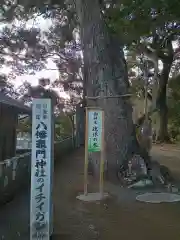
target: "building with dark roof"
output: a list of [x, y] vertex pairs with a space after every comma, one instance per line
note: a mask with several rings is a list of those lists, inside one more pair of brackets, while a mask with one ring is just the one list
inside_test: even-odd
[[16, 131], [18, 120], [18, 114], [31, 114], [31, 108], [26, 106], [20, 101], [11, 98], [7, 96], [0, 92], [0, 161], [2, 161], [9, 158], [14, 157], [16, 153]]
[[10, 97], [0, 92], [0, 104], [3, 104], [12, 108], [17, 109], [15, 110], [19, 112], [19, 114], [23, 113], [22, 114], [30, 113], [31, 112], [31, 108], [23, 104], [23, 102], [18, 100], [13, 99]]

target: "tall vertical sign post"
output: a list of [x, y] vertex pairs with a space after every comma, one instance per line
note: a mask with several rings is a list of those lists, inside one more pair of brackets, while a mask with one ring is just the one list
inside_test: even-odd
[[32, 107], [32, 148], [31, 171], [31, 190], [30, 213], [30, 240], [34, 240], [38, 239], [49, 240], [50, 236], [52, 233], [52, 186], [53, 158], [52, 154], [53, 150], [53, 142], [52, 116], [52, 106], [51, 99], [34, 99]]
[[[83, 195], [76, 197], [80, 200], [87, 201], [94, 201], [103, 199], [106, 195], [103, 189], [104, 181], [103, 177], [104, 173], [104, 160], [105, 162], [104, 156], [105, 158], [104, 149], [104, 112], [102, 109], [98, 108], [86, 108], [86, 121], [85, 142], [85, 154], [84, 175], [84, 195]], [[96, 152], [100, 152], [100, 168], [99, 187], [99, 192], [97, 193], [88, 193], [88, 156], [91, 151], [91, 153]]]

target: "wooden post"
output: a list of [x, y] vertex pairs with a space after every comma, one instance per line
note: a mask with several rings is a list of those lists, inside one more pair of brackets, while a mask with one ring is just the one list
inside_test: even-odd
[[104, 139], [105, 141], [104, 136], [104, 111], [102, 111], [102, 133], [101, 152], [100, 167], [100, 176], [99, 187], [100, 193], [103, 197], [104, 187], [104, 170], [105, 154], [105, 143]]
[[86, 107], [86, 120], [85, 125], [86, 123], [85, 128], [85, 156], [84, 171], [84, 195], [87, 195], [88, 193], [87, 184], [88, 186], [88, 111]]
[[[105, 160], [104, 147], [104, 112], [101, 108], [95, 107], [86, 107], [86, 117], [85, 138], [85, 153], [84, 174], [84, 194], [77, 197], [77, 199], [85, 201], [98, 201], [103, 199], [108, 196], [108, 194], [104, 194], [104, 164]], [[97, 192], [93, 193], [88, 193], [88, 161], [89, 163], [88, 154], [90, 153], [100, 153], [99, 167], [98, 171], [99, 179], [99, 189]]]

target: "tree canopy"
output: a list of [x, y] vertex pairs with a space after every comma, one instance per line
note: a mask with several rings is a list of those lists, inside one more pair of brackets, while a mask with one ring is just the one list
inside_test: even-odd
[[[83, 60], [80, 53], [83, 49], [79, 36], [79, 23], [75, 6], [80, 1], [51, 1], [48, 3], [44, 1], [30, 1], [29, 0], [16, 2], [10, 1], [1, 1], [1, 19], [2, 26], [0, 34], [0, 52], [1, 66], [5, 65], [11, 67], [13, 74], [8, 75], [8, 80], [15, 74], [22, 74], [26, 73], [31, 74], [46, 67], [47, 58], [53, 59], [60, 74], [60, 78], [53, 83], [58, 87], [63, 87], [71, 93], [71, 99], [78, 99], [83, 97], [85, 81], [83, 78]], [[124, 46], [130, 75], [134, 72], [136, 77], [131, 75], [129, 78], [135, 87], [136, 91], [144, 92], [144, 68], [139, 58], [144, 58], [148, 64], [148, 90], [151, 95], [154, 84], [154, 78], [157, 77], [158, 90], [156, 94], [156, 107], [159, 113], [159, 118], [162, 119], [160, 135], [161, 140], [168, 138], [167, 125], [168, 111], [166, 99], [168, 82], [171, 75], [178, 73], [179, 61], [179, 45], [180, 13], [178, 11], [180, 4], [177, 0], [163, 0], [159, 1], [151, 0], [142, 1], [142, 0], [115, 1], [111, 0], [107, 1], [99, 1], [101, 8], [101, 13], [104, 19], [108, 31], [118, 39], [120, 45]], [[41, 29], [34, 24], [39, 17], [52, 21], [51, 26], [45, 30]], [[26, 25], [26, 23], [30, 18], [33, 23], [29, 29]], [[155, 63], [160, 62], [162, 63], [155, 70]]]

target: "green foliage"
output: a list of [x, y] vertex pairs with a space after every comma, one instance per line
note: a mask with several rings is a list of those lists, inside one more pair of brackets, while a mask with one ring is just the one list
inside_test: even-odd
[[157, 33], [157, 29], [162, 35], [162, 38], [166, 36], [168, 33], [178, 31], [178, 27], [180, 18], [180, 14], [178, 10], [176, 10], [180, 8], [180, 2], [177, 0], [133, 0], [119, 0], [115, 7], [108, 9], [106, 14], [110, 27], [122, 37], [123, 35], [123, 40], [126, 44], [130, 43], [130, 44], [134, 41], [138, 41], [144, 37], [150, 37]]
[[[157, 60], [161, 60], [163, 64], [162, 69], [158, 72], [159, 88], [156, 97], [156, 106], [160, 117], [166, 124], [167, 119], [163, 118], [163, 111], [166, 111], [166, 89], [172, 65], [173, 66], [173, 70], [176, 69], [177, 62], [174, 62], [175, 56], [175, 52], [172, 46], [172, 42], [175, 41], [178, 46], [180, 45], [180, 12], [177, 10], [180, 6], [180, 2], [176, 0], [134, 0], [123, 0], [116, 2], [116, 6], [111, 7], [106, 11], [107, 22], [112, 30], [118, 34], [126, 48], [130, 52], [135, 51], [137, 55], [143, 54], [145, 56], [153, 62], [153, 66], [149, 67], [147, 76], [148, 75], [149, 80], [148, 89], [151, 92], [154, 73], [154, 64]], [[176, 135], [174, 129], [175, 127], [177, 133], [179, 124], [173, 112], [176, 112], [179, 106], [177, 101], [175, 105], [169, 104], [173, 107], [169, 110], [170, 122], [169, 126], [171, 135]], [[135, 77], [132, 86], [135, 91], [143, 90], [143, 82], [139, 81], [142, 76]], [[163, 141], [168, 134], [166, 129], [160, 120], [160, 124], [161, 134], [160, 139]], [[153, 73], [153, 77], [149, 77], [149, 73]], [[150, 50], [150, 46], [152, 50]]]
[[55, 134], [56, 140], [58, 140], [63, 139], [67, 137], [71, 137], [73, 132], [73, 128], [71, 118], [72, 117], [65, 114], [61, 113], [63, 114], [61, 114], [57, 117], [55, 119]]
[[[63, 113], [56, 117], [55, 118], [55, 141], [64, 139], [68, 137], [71, 137], [73, 132], [72, 119], [71, 121], [72, 117], [69, 115], [67, 115]], [[32, 127], [32, 122], [30, 118], [29, 117], [25, 117], [27, 118], [20, 119], [18, 123], [17, 132], [30, 133], [31, 135]]]
[[[47, 69], [50, 70], [59, 70], [59, 78], [51, 84], [53, 88], [64, 88], [64, 90], [69, 92], [70, 97], [77, 103], [82, 96], [83, 87], [82, 86], [82, 78], [79, 73], [79, 69], [83, 63], [79, 53], [79, 57], [77, 56], [81, 46], [75, 40], [73, 36], [73, 31], [77, 26], [77, 22], [74, 9], [68, 0], [64, 1], [57, 1], [59, 6], [54, 6], [56, 2], [51, 2], [48, 4], [44, 1], [36, 1], [32, 0], [18, 1], [18, 5], [13, 1], [8, 1], [0, 0], [1, 5], [0, 8], [2, 15], [0, 19], [4, 24], [0, 30], [0, 67], [8, 66], [11, 72], [6, 78], [10, 79], [19, 75], [25, 74], [32, 75], [41, 70], [47, 68], [46, 63], [50, 58], [56, 65], [56, 69]], [[37, 28], [36, 24], [39, 20], [39, 17], [47, 19], [53, 23], [50, 28], [45, 30]], [[30, 18], [32, 23], [32, 28], [28, 28], [26, 23]], [[20, 19], [20, 23], [16, 21]], [[8, 25], [4, 23], [10, 23]]]
[[28, 117], [21, 119], [18, 121], [17, 132], [31, 133], [32, 123], [30, 118]]

